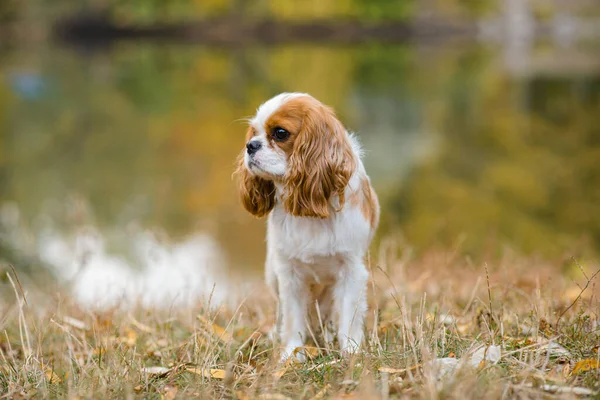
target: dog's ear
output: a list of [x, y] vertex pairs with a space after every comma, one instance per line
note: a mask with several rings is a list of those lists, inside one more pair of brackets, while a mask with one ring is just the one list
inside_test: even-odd
[[242, 160], [238, 168], [237, 173], [239, 177], [239, 181], [238, 185], [241, 201], [246, 210], [257, 217], [262, 217], [269, 213], [273, 208], [275, 204], [275, 188], [273, 182], [250, 174], [246, 168]]
[[[273, 182], [251, 174], [246, 167], [244, 161], [244, 157], [245, 151], [242, 152], [238, 160], [238, 166], [235, 173], [238, 177], [238, 185], [241, 202], [246, 210], [257, 217], [262, 217], [269, 213], [273, 208], [275, 204], [275, 187]], [[249, 141], [253, 134], [252, 128], [249, 128], [246, 137], [246, 142]]]
[[338, 195], [339, 201], [338, 207], [333, 211], [339, 211], [344, 205], [345, 199], [344, 195], [345, 189], [356, 167], [356, 162], [347, 133], [331, 108], [316, 101], [310, 103], [305, 111], [301, 128], [288, 161], [288, 171], [285, 177], [285, 192], [283, 200], [286, 211], [294, 216], [326, 218], [330, 216], [330, 200], [333, 195]]

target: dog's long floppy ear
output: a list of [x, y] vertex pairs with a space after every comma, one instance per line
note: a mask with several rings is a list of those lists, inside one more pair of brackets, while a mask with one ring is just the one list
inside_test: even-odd
[[[288, 161], [288, 171], [285, 178], [285, 195], [283, 200], [286, 211], [295, 216], [325, 218], [329, 217], [331, 211], [339, 211], [345, 205], [344, 191], [356, 167], [356, 162], [348, 136], [342, 124], [336, 117], [332, 109], [315, 100], [308, 103], [302, 123], [302, 127], [294, 143], [293, 149]], [[339, 195], [338, 207], [331, 208], [330, 200], [333, 195]]]
[[[262, 217], [269, 213], [273, 208], [275, 204], [275, 188], [273, 182], [254, 175], [249, 172], [244, 164], [244, 152], [242, 152], [238, 162], [238, 166], [235, 174], [238, 175], [238, 183], [240, 198], [243, 205], [246, 210], [255, 216]], [[252, 136], [252, 132], [250, 127], [246, 139], [247, 142]]]

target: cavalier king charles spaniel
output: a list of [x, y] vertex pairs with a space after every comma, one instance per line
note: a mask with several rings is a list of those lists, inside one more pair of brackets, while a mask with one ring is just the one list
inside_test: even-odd
[[262, 104], [249, 122], [245, 147], [238, 167], [240, 195], [245, 209], [257, 217], [268, 216], [267, 238], [266, 280], [279, 302], [279, 335], [284, 345], [282, 361], [294, 354], [300, 359], [304, 358], [303, 352], [295, 350], [303, 346], [308, 333], [316, 326], [324, 335], [325, 340], [333, 340], [329, 327], [336, 326], [338, 342], [344, 354], [356, 352], [363, 339], [363, 323], [367, 308], [367, 285], [369, 274], [365, 264], [366, 254], [379, 222], [379, 203], [361, 160], [362, 153], [360, 144], [353, 134], [347, 131], [331, 109], [308, 94], [298, 93], [282, 93]]

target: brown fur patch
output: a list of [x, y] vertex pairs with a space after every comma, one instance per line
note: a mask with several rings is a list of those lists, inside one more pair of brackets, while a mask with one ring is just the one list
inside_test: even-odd
[[359, 206], [363, 216], [370, 224], [372, 229], [376, 231], [379, 221], [379, 204], [377, 196], [370, 184], [369, 178], [363, 178], [360, 183], [360, 187], [353, 193], [351, 195], [348, 200], [354, 206]]
[[374, 191], [368, 179], [363, 179], [361, 182], [362, 202], [361, 203], [361, 212], [365, 218], [365, 219], [369, 221], [372, 229], [375, 230], [377, 227], [379, 220], [379, 205], [377, 196]]
[[[295, 141], [302, 129], [304, 118], [310, 107], [316, 100], [306, 97], [298, 97], [290, 100], [280, 106], [267, 120], [264, 127], [270, 144], [274, 146], [279, 146], [289, 157], [292, 153]], [[284, 141], [276, 141], [271, 135], [274, 128], [281, 127], [289, 132], [290, 136]]]

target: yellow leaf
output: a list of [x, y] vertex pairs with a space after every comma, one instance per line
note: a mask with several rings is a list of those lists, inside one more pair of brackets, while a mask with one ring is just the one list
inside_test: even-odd
[[46, 369], [45, 371], [45, 375], [48, 382], [48, 383], [53, 384], [57, 384], [61, 382], [61, 380], [59, 376], [51, 369]]
[[129, 347], [133, 347], [136, 343], [137, 339], [137, 333], [133, 330], [130, 328], [125, 328], [125, 332], [117, 337], [111, 337], [111, 341], [115, 341], [114, 342], [123, 344]]
[[233, 339], [232, 335], [222, 327], [218, 325], [213, 323], [212, 325], [212, 329], [215, 335], [217, 335], [219, 339], [220, 339], [225, 342], [229, 342]]
[[287, 367], [282, 367], [284, 368], [280, 368], [273, 372], [273, 377], [277, 379], [281, 378], [287, 371]]
[[594, 359], [586, 359], [576, 363], [571, 374], [572, 375], [591, 370], [600, 368], [600, 363], [598, 360]]
[[215, 323], [212, 323], [203, 316], [198, 316], [198, 319], [204, 323], [209, 331], [215, 335], [218, 339], [225, 343], [229, 342], [233, 340], [232, 334], [222, 327]]
[[201, 369], [193, 367], [188, 367], [187, 366], [186, 371], [209, 378], [218, 379], [222, 380], [225, 379], [226, 374], [225, 370], [221, 369]]
[[303, 347], [298, 347], [294, 349], [293, 354], [295, 357], [301, 352], [309, 359], [313, 359], [317, 357], [319, 353], [319, 352], [318, 348], [310, 346], [305, 346]]

